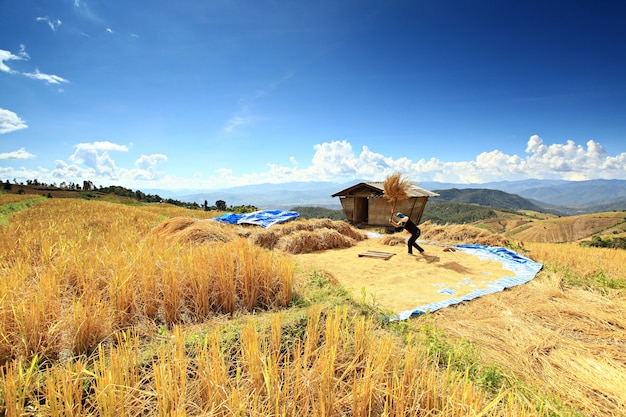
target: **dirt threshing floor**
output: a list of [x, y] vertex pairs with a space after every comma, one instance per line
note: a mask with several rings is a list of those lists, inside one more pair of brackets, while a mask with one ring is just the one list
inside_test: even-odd
[[[351, 291], [354, 298], [360, 300], [365, 291], [366, 302], [373, 302], [384, 310], [395, 313], [406, 310], [411, 310], [422, 305], [445, 300], [453, 297], [448, 293], [440, 293], [446, 288], [454, 290], [454, 296], [459, 297], [485, 286], [502, 277], [515, 275], [510, 271], [504, 270], [499, 262], [485, 260], [457, 251], [452, 251], [449, 246], [419, 243], [426, 251], [421, 254], [415, 249], [413, 255], [408, 254], [407, 246], [403, 239], [401, 243], [394, 245], [386, 245], [383, 238], [368, 238], [349, 248], [335, 249], [312, 253], [294, 255], [296, 262], [302, 267], [312, 270], [319, 270], [338, 281], [340, 285]], [[382, 257], [359, 256], [370, 251], [394, 254], [387, 261]]]

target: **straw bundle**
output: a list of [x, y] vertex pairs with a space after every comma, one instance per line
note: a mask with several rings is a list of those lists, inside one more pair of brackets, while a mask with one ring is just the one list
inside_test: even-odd
[[250, 235], [250, 241], [255, 245], [267, 249], [274, 249], [274, 248], [280, 239], [281, 235], [272, 230], [263, 230], [263, 231]]
[[229, 242], [234, 240], [237, 236], [234, 230], [230, 229], [219, 223], [212, 221], [199, 221], [192, 224], [188, 227], [173, 233], [170, 237], [173, 241], [181, 243], [187, 243], [195, 245], [211, 242]]
[[407, 199], [408, 197], [409, 190], [411, 186], [410, 182], [406, 179], [402, 178], [401, 173], [397, 172], [387, 176], [383, 184], [383, 189], [385, 198], [391, 203], [392, 203], [395, 210], [395, 206], [398, 201], [402, 201]]
[[423, 223], [420, 227], [422, 231], [422, 238], [433, 242], [437, 242], [445, 244], [461, 243], [476, 244], [480, 244], [490, 246], [505, 246], [508, 242], [507, 238], [503, 235], [499, 234], [495, 234], [483, 229], [469, 225], [459, 225], [455, 224], [437, 225], [428, 221]]
[[185, 229], [199, 220], [187, 217], [177, 216], [166, 220], [154, 228], [153, 231], [157, 236], [164, 237], [169, 237], [179, 231]]
[[282, 237], [276, 246], [277, 248], [293, 254], [308, 253], [329, 249], [350, 247], [355, 244], [355, 240], [341, 234], [335, 230], [325, 228], [317, 231], [309, 231], [305, 230], [297, 232], [291, 235]]

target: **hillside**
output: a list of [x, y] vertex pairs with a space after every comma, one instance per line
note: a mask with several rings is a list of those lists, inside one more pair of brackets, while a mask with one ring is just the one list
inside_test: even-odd
[[511, 194], [500, 190], [482, 189], [462, 189], [455, 188], [444, 190], [434, 190], [440, 195], [436, 200], [465, 204], [474, 204], [489, 207], [510, 210], [525, 210], [542, 211], [542, 208], [534, 204], [528, 200], [515, 194]]
[[574, 216], [560, 217], [556, 217], [543, 220], [531, 221], [508, 228], [506, 235], [514, 239], [522, 241], [561, 243], [568, 242], [576, 242], [585, 239], [590, 239], [594, 236], [611, 237], [618, 237], [623, 236], [626, 232], [626, 213], [622, 212], [606, 212]]

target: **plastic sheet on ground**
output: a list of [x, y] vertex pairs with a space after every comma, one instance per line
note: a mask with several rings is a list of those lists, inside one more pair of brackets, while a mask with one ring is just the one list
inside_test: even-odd
[[462, 244], [454, 246], [457, 250], [477, 257], [481, 259], [497, 261], [501, 262], [504, 269], [512, 271], [515, 276], [506, 276], [494, 281], [489, 285], [484, 288], [477, 289], [460, 297], [453, 297], [455, 290], [445, 287], [438, 291], [441, 294], [445, 294], [452, 295], [452, 297], [441, 301], [418, 306], [416, 308], [399, 312], [396, 316], [391, 318], [391, 320], [405, 320], [413, 316], [435, 311], [452, 305], [472, 300], [481, 296], [502, 291], [507, 288], [523, 284], [533, 279], [542, 268], [542, 264], [533, 261], [509, 249], [500, 247], [491, 247], [483, 245], [471, 244]]
[[262, 227], [267, 228], [279, 223], [283, 223], [298, 218], [300, 213], [294, 211], [272, 210], [261, 210], [251, 213], [239, 214], [231, 213], [227, 213], [217, 217], [213, 218], [213, 220], [229, 224], [247, 224], [258, 225]]

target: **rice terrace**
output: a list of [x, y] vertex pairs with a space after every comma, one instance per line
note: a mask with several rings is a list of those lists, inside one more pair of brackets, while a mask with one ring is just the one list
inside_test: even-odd
[[[225, 224], [214, 220], [226, 211], [194, 209], [109, 195], [89, 198], [6, 192], [0, 193], [0, 411], [9, 416], [626, 416], [626, 250], [579, 245], [581, 241], [597, 233], [625, 236], [625, 212], [611, 212], [561, 218], [537, 213], [499, 213], [497, 218], [469, 224], [420, 223], [423, 254], [406, 254], [406, 230], [388, 234], [379, 228], [358, 228], [342, 220], [300, 218], [266, 228], [244, 224]], [[456, 250], [463, 244], [507, 248], [543, 266], [535, 278], [524, 284], [403, 320], [392, 320], [404, 299], [409, 307], [438, 279], [508, 273], [500, 266]], [[389, 253], [386, 259], [359, 255]]]

